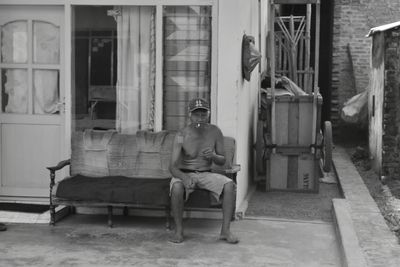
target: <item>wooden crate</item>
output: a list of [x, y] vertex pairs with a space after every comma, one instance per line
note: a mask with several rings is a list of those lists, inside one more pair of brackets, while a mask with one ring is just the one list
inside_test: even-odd
[[[293, 145], [308, 146], [315, 142], [312, 140], [313, 108], [313, 95], [293, 96], [279, 96], [275, 97], [275, 126], [271, 125], [272, 122], [271, 117], [272, 116], [271, 111], [272, 100], [269, 94], [264, 102], [267, 115], [268, 132], [270, 135], [272, 127], [275, 127], [276, 138], [275, 142], [277, 146]], [[319, 132], [322, 101], [322, 96], [318, 94], [317, 101], [317, 132]]]
[[267, 160], [266, 183], [266, 190], [269, 191], [276, 190], [318, 192], [319, 188], [319, 161], [314, 154], [309, 153], [294, 155], [295, 154], [287, 155], [280, 153], [273, 153]]
[[[306, 95], [304, 96], [283, 96], [275, 98], [275, 126], [271, 125], [271, 107], [272, 103], [271, 99], [266, 101], [267, 106], [266, 110], [268, 119], [268, 131], [267, 135], [270, 136], [272, 127], [275, 127], [276, 134], [275, 145], [270, 141], [266, 145], [273, 145], [274, 149], [270, 148], [267, 153], [266, 172], [266, 191], [275, 190], [304, 191], [314, 192], [318, 192], [319, 168], [319, 153], [313, 153], [312, 146], [316, 141], [312, 140], [313, 122], [313, 95]], [[317, 107], [316, 122], [317, 127], [315, 135], [320, 131], [320, 123], [322, 98], [319, 94], [316, 100]]]

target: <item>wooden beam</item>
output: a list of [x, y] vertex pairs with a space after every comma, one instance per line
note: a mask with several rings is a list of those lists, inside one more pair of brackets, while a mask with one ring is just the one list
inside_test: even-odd
[[[270, 7], [270, 21], [269, 26], [270, 30], [269, 35], [270, 33], [270, 48], [269, 46], [270, 52], [270, 68], [271, 90], [272, 103], [271, 108], [271, 140], [274, 145], [276, 141], [276, 128], [275, 113], [276, 109], [275, 102], [275, 51], [275, 29], [274, 31], [275, 25], [275, 8], [273, 4], [271, 4]], [[275, 149], [272, 149], [272, 152], [275, 153]]]

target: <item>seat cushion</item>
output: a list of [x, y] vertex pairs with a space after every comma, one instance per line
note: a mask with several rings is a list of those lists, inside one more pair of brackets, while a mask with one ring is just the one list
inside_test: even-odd
[[57, 187], [56, 196], [58, 198], [79, 201], [92, 201], [97, 202], [120, 203], [155, 205], [169, 205], [170, 200], [169, 195], [169, 186], [171, 178], [156, 179], [138, 178], [119, 176], [91, 177], [80, 175], [76, 175], [60, 181]]

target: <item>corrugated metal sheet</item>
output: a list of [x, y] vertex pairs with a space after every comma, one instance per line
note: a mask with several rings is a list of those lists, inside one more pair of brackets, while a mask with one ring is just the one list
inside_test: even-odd
[[380, 32], [387, 31], [387, 30], [395, 28], [400, 26], [400, 21], [398, 21], [393, 23], [382, 25], [377, 27], [371, 28], [369, 32], [366, 36], [367, 37], [369, 37], [378, 32]]

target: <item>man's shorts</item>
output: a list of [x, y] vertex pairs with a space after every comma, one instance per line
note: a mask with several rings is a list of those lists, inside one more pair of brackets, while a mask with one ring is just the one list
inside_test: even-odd
[[192, 185], [187, 187], [182, 181], [183, 180], [173, 177], [172, 178], [170, 184], [170, 194], [171, 194], [173, 183], [179, 182], [183, 184], [185, 188], [185, 201], [188, 199], [190, 194], [196, 189], [205, 189], [211, 192], [217, 201], [219, 200], [223, 190], [225, 184], [233, 181], [225, 176], [217, 173], [207, 172], [188, 172], [186, 173], [192, 181]]

